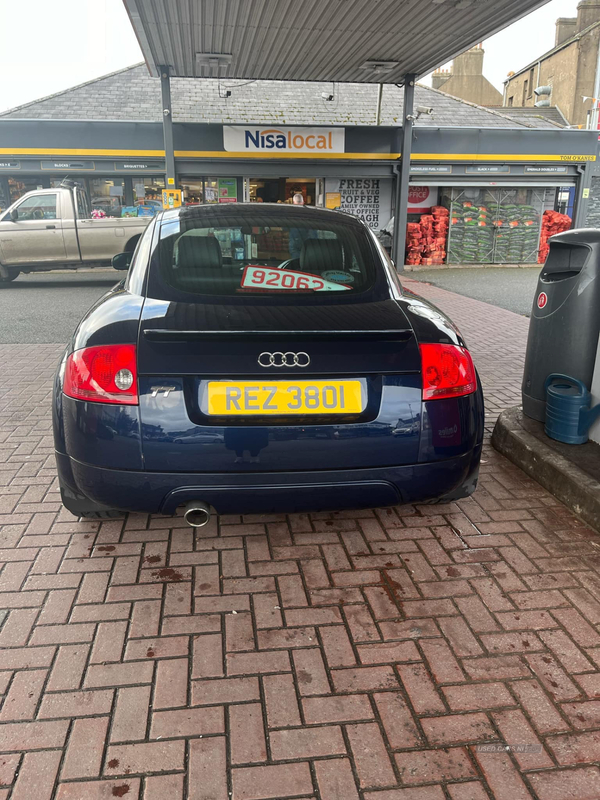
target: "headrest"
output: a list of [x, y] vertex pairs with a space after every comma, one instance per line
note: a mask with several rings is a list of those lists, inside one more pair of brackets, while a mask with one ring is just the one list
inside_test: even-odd
[[325, 271], [330, 270], [335, 270], [339, 271], [344, 269], [344, 264], [343, 249], [341, 243], [336, 239], [307, 239], [304, 243], [300, 255], [300, 270], [305, 272], [321, 274]]
[[177, 264], [180, 269], [221, 269], [222, 265], [222, 254], [220, 245], [217, 239], [213, 237], [205, 236], [188, 235], [184, 234], [179, 239], [177, 243]]

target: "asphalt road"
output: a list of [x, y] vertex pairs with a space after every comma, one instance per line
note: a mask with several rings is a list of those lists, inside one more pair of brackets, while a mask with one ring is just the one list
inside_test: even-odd
[[94, 271], [37, 273], [19, 276], [14, 282], [0, 285], [0, 344], [53, 343], [66, 343], [83, 315], [92, 304], [122, 278], [123, 274], [111, 269], [99, 269]]
[[406, 276], [415, 280], [428, 282], [438, 287], [466, 296], [489, 303], [528, 317], [530, 316], [534, 296], [541, 267], [537, 265], [530, 268], [504, 268], [500, 267], [444, 269], [436, 269], [406, 272]]

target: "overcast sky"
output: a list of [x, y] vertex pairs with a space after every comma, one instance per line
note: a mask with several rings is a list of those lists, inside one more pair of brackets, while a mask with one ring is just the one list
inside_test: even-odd
[[[121, 0], [0, 0], [0, 110], [11, 108], [141, 61], [141, 53]], [[560, 16], [576, 16], [577, 0], [552, 0], [546, 6], [485, 42], [485, 74], [500, 90], [508, 71], [521, 68], [554, 45], [554, 22]]]

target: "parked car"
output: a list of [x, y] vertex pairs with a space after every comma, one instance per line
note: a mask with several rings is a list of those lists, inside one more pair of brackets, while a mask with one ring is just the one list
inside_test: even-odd
[[109, 266], [114, 255], [123, 251], [133, 252], [139, 238], [149, 222], [149, 218], [121, 219], [92, 219], [90, 202], [83, 189], [75, 184], [69, 183], [57, 188], [33, 191], [25, 194], [0, 215], [0, 285], [12, 281], [22, 272], [26, 273], [68, 268]]
[[431, 304], [402, 289], [397, 274], [375, 236], [359, 219], [336, 211], [278, 204], [240, 204], [187, 207], [162, 212], [153, 218], [134, 252], [114, 256], [116, 269], [130, 269], [125, 279], [98, 301], [83, 318], [65, 352], [54, 383], [53, 417], [56, 457], [63, 504], [75, 515], [101, 517], [128, 510], [172, 514], [181, 506], [190, 525], [205, 524], [213, 508], [220, 513], [312, 511], [453, 500], [470, 495], [476, 484], [482, 443], [484, 412], [482, 391], [468, 349], [454, 324]]

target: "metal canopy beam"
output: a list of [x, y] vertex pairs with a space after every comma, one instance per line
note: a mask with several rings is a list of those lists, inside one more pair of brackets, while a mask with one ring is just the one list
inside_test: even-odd
[[513, 22], [545, 4], [547, 0], [375, 0], [123, 0], [150, 71], [159, 76], [159, 65], [169, 66], [171, 76], [192, 77], [381, 83], [401, 83], [408, 73], [420, 78]]
[[415, 75], [406, 75], [404, 83], [404, 116], [402, 132], [402, 158], [399, 172], [396, 179], [396, 195], [392, 255], [399, 273], [404, 271], [406, 241], [410, 169], [414, 120]]
[[167, 188], [174, 187], [176, 182], [173, 131], [173, 121], [171, 97], [169, 67], [164, 65], [159, 67], [161, 82], [161, 90], [163, 117], [163, 138], [165, 153], [166, 176]]

